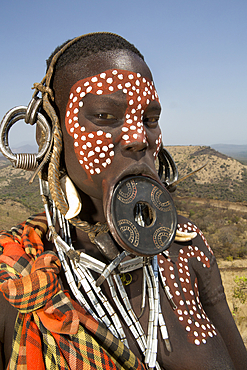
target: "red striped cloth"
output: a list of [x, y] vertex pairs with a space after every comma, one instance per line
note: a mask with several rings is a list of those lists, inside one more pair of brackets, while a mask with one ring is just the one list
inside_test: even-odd
[[66, 369], [78, 370], [83, 369], [133, 369], [144, 370], [144, 366], [129, 349], [109, 332], [103, 324], [96, 321], [77, 303], [73, 300], [67, 292], [63, 292], [57, 278], [61, 268], [60, 261], [55, 253], [51, 251], [44, 252], [43, 244], [41, 239], [45, 234], [47, 230], [45, 215], [41, 214], [31, 218], [10, 232], [0, 232], [0, 289], [5, 297], [18, 311], [14, 334], [12, 353], [8, 368], [21, 370]]

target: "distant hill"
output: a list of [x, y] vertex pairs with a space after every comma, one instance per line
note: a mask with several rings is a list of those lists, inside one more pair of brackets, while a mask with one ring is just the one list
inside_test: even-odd
[[247, 163], [247, 145], [240, 145], [222, 144], [215, 144], [211, 145], [212, 148], [231, 157]]
[[216, 199], [234, 202], [247, 202], [247, 165], [242, 164], [237, 160], [227, 155], [223, 154], [208, 146], [167, 146], [166, 148], [173, 157], [177, 165], [179, 172], [179, 178], [207, 163], [206, 167], [201, 170], [178, 185], [178, 188], [175, 194], [182, 196], [192, 196], [212, 199]]
[[177, 189], [172, 195], [178, 212], [192, 220], [201, 229], [210, 245], [212, 246], [216, 258], [223, 258], [229, 260], [247, 258], [247, 166], [232, 158], [208, 146], [168, 146], [167, 149], [174, 158], [178, 168], [179, 174], [179, 179], [183, 176], [207, 163], [207, 166], [200, 171], [178, 184]]
[[39, 146], [35, 145], [26, 144], [14, 149], [13, 150], [14, 153], [37, 153], [38, 151], [38, 147]]
[[[19, 147], [11, 149], [13, 153], [37, 153], [38, 151], [38, 146], [36, 145], [24, 144], [26, 145], [23, 145]], [[3, 155], [0, 150], [0, 157], [3, 157]]]

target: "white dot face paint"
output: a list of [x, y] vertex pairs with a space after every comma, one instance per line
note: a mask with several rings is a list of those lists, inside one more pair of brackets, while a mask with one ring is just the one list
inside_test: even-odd
[[[72, 86], [67, 105], [65, 117], [65, 123], [67, 131], [70, 135], [74, 137], [74, 149], [79, 162], [89, 176], [100, 174], [105, 168], [111, 164], [114, 157], [114, 146], [111, 133], [100, 129], [95, 132], [87, 132], [86, 127], [78, 125], [78, 115], [80, 109], [84, 109], [83, 97], [87, 94], [101, 95], [110, 94], [115, 91], [121, 90], [126, 94], [127, 104], [127, 108], [125, 114], [125, 121], [122, 127], [121, 145], [125, 145], [137, 140], [144, 143], [147, 143], [147, 135], [142, 123], [143, 118], [142, 114], [151, 101], [155, 101], [159, 102], [158, 96], [153, 87], [153, 82], [145, 78], [141, 78], [141, 74], [122, 70], [108, 70], [104, 72], [79, 81]], [[155, 160], [161, 145], [161, 133], [155, 143], [156, 147], [153, 154]], [[83, 162], [87, 162], [89, 157], [92, 164], [90, 168]], [[72, 132], [69, 126], [75, 120], [77, 125], [74, 125]], [[81, 152], [82, 147], [84, 150], [83, 159]], [[136, 125], [136, 122], [140, 122], [138, 129]], [[153, 97], [150, 96], [153, 88]], [[149, 99], [144, 97], [148, 95]], [[83, 136], [80, 135], [83, 130]], [[86, 141], [86, 150], [84, 146]]]

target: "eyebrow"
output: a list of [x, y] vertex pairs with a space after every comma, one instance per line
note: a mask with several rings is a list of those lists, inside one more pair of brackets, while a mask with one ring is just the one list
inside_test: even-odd
[[[111, 96], [114, 94], [110, 93], [108, 94], [106, 94], [99, 96], [95, 94], [90, 94], [93, 96], [97, 96], [99, 101], [105, 102], [104, 101], [104, 100], [113, 104], [118, 107], [122, 106], [126, 104], [127, 107], [127, 103], [126, 94], [118, 94], [118, 96]], [[117, 97], [119, 96], [120, 98]]]

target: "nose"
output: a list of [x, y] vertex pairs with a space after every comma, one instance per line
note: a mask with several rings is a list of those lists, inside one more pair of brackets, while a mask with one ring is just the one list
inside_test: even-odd
[[133, 124], [129, 127], [125, 125], [122, 129], [123, 133], [121, 140], [122, 148], [124, 150], [135, 152], [141, 152], [146, 150], [148, 146], [147, 135], [143, 123], [138, 123], [138, 126]]
[[123, 144], [122, 148], [127, 151], [136, 152], [141, 152], [146, 150], [148, 146], [148, 144], [146, 140], [145, 142], [136, 140], [128, 143]]

